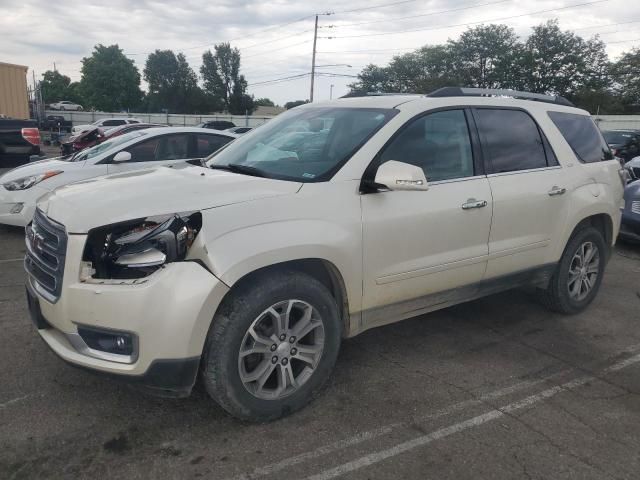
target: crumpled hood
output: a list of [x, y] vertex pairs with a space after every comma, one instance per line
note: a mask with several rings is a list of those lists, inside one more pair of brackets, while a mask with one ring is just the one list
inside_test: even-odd
[[50, 171], [69, 170], [73, 168], [80, 168], [83, 166], [83, 162], [74, 163], [55, 159], [46, 159], [29, 163], [11, 170], [0, 176], [0, 183], [4, 183], [24, 177], [32, 175], [38, 175]]
[[183, 168], [160, 167], [152, 169], [133, 171], [100, 177], [63, 186], [42, 197], [37, 206], [49, 217], [65, 226], [68, 233], [85, 233], [93, 228], [123, 221], [150, 216], [206, 209], [269, 197], [295, 193], [300, 189], [301, 183], [261, 178], [193, 166]]

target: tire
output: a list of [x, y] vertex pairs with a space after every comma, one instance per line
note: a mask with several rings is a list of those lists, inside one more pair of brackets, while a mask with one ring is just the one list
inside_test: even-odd
[[[567, 244], [559, 263], [546, 289], [539, 291], [539, 296], [543, 304], [548, 308], [553, 311], [565, 314], [576, 314], [582, 311], [593, 301], [599, 290], [602, 280], [607, 259], [607, 249], [605, 241], [600, 231], [593, 227], [589, 226], [574, 233]], [[580, 249], [584, 249], [586, 245], [588, 250], [581, 250], [586, 260], [584, 270], [580, 264]], [[594, 275], [587, 272], [594, 269], [592, 264], [597, 257], [598, 261], [597, 270]], [[589, 287], [587, 290], [583, 279], [586, 275]], [[590, 252], [589, 248], [595, 249], [593, 255], [589, 261]]]
[[60, 111], [65, 111], [65, 107], [63, 106], [61, 106], [60, 109]]
[[[290, 414], [305, 406], [319, 394], [329, 377], [336, 361], [340, 345], [342, 328], [337, 305], [327, 288], [314, 278], [301, 272], [290, 271], [286, 272], [259, 274], [241, 285], [224, 300], [213, 320], [205, 346], [202, 369], [203, 382], [208, 393], [219, 405], [236, 418], [252, 422], [267, 422]], [[276, 326], [276, 318], [286, 319], [288, 329]], [[294, 337], [297, 331], [300, 337]]]

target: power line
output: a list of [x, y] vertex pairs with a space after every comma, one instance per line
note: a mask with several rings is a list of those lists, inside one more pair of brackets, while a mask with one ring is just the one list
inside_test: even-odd
[[577, 31], [595, 28], [599, 28], [611, 26], [623, 25], [635, 23], [639, 23], [640, 21], [640, 20], [635, 20], [633, 21], [621, 22], [602, 25], [597, 25], [593, 26], [583, 27], [572, 29], [573, 31]]
[[547, 13], [595, 4], [606, 2], [610, 0], [594, 0], [596, 1], [586, 2], [558, 8], [541, 10], [512, 16], [497, 18], [465, 23], [434, 27], [407, 30], [390, 32], [384, 32], [365, 34], [349, 35], [322, 37], [321, 38], [331, 39], [348, 38], [355, 38], [377, 36], [402, 34], [406, 33], [427, 31], [444, 29], [481, 24], [489, 22], [493, 22], [506, 20], [528, 16], [543, 13]]
[[268, 84], [279, 83], [285, 81], [289, 81], [305, 77], [310, 75], [310, 72], [306, 72], [306, 73], [284, 77], [277, 78], [269, 80], [261, 81], [262, 82], [249, 83], [248, 86], [255, 86]]
[[450, 13], [460, 11], [486, 6], [509, 2], [514, 0], [500, 0], [497, 1], [485, 3], [445, 10], [401, 17], [396, 17], [379, 20], [360, 22], [343, 24], [337, 25], [338, 28], [371, 24], [388, 22], [389, 21], [393, 21], [418, 18], [421, 17], [433, 16], [446, 13]]
[[366, 7], [352, 9], [332, 12], [335, 14], [340, 14], [357, 12], [374, 9], [383, 8], [391, 6], [399, 5], [401, 4], [412, 3], [419, 0], [401, 0], [403, 1], [391, 2], [393, 3], [382, 4]]
[[618, 40], [620, 41], [604, 42], [607, 44], [627, 43], [633, 42], [640, 41], [640, 38], [635, 38], [637, 39]]

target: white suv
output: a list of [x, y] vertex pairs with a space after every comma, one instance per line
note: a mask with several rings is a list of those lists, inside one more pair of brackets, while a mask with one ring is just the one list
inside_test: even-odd
[[549, 308], [569, 314], [581, 311], [596, 297], [619, 225], [623, 185], [618, 164], [588, 113], [570, 106], [564, 98], [514, 92], [449, 88], [424, 96], [385, 96], [344, 99], [294, 108], [216, 152], [208, 161], [208, 167], [160, 168], [113, 175], [61, 188], [43, 197], [27, 235], [28, 302], [40, 335], [57, 354], [70, 363], [139, 383], [163, 395], [189, 395], [199, 372], [210, 395], [228, 412], [245, 420], [262, 421], [277, 418], [301, 408], [317, 394], [331, 373], [342, 340], [372, 328], [514, 287], [534, 285]]

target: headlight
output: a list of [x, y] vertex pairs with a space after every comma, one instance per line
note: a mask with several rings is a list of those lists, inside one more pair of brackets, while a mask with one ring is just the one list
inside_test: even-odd
[[9, 191], [24, 190], [30, 188], [46, 179], [57, 175], [63, 173], [63, 171], [49, 171], [44, 173], [35, 175], [27, 176], [11, 181], [4, 183], [4, 187]]
[[191, 245], [201, 227], [201, 214], [192, 212], [149, 217], [90, 230], [83, 257], [82, 276], [84, 281], [90, 277], [101, 279], [135, 279], [147, 276], [168, 263], [184, 260]]

